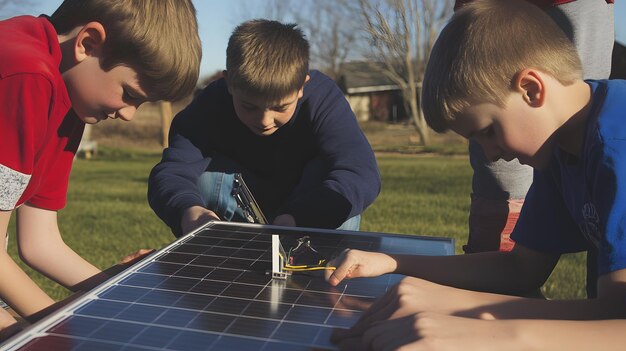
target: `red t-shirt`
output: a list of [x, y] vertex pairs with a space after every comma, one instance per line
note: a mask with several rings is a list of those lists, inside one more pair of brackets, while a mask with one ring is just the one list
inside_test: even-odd
[[0, 42], [2, 46], [0, 53], [0, 210], [11, 210], [25, 203], [44, 209], [57, 210], [65, 206], [68, 181], [73, 159], [82, 136], [84, 125], [73, 112], [67, 90], [59, 69], [61, 53], [56, 31], [49, 21], [42, 17], [20, 16], [0, 22]]
[[[577, 0], [527, 0], [527, 1], [536, 5], [536, 6], [543, 7], [555, 6], [560, 5], [571, 2], [575, 1]], [[472, 1], [474, 0], [456, 0], [454, 9], [456, 10], [464, 4]], [[614, 3], [614, 0], [606, 0], [607, 3]]]

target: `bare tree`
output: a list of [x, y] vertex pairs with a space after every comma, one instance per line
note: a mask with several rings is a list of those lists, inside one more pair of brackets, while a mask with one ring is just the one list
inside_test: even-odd
[[342, 67], [344, 63], [357, 53], [356, 47], [360, 28], [358, 11], [358, 0], [325, 0], [305, 1], [283, 0], [265, 0], [260, 7], [254, 7], [246, 6], [241, 8], [237, 16], [240, 20], [254, 18], [262, 18], [295, 23], [303, 30], [310, 44], [311, 66], [322, 71], [336, 80], [342, 75]]
[[312, 65], [325, 73], [333, 79], [338, 80], [342, 75], [343, 64], [358, 53], [358, 44], [360, 27], [358, 12], [358, 2], [353, 0], [318, 0], [306, 2], [307, 7], [304, 12], [301, 5], [294, 13], [294, 19], [306, 33], [311, 47], [311, 57]]
[[429, 144], [429, 132], [419, 102], [421, 82], [432, 46], [440, 30], [452, 11], [453, 5], [452, 0], [359, 0], [360, 14], [365, 26], [366, 35], [371, 45], [369, 50], [365, 54], [374, 65], [372, 69], [380, 69], [391, 80], [400, 87], [407, 111], [409, 111], [420, 139], [420, 144], [425, 145]]

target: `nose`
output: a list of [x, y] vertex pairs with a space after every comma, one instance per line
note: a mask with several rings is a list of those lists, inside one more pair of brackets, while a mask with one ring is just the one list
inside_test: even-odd
[[125, 121], [131, 121], [133, 118], [138, 107], [133, 105], [129, 105], [117, 110], [116, 115], [116, 117], [121, 119]]
[[264, 110], [261, 116], [260, 122], [263, 127], [270, 127], [274, 126], [274, 118], [273, 113], [271, 110], [267, 109], [265, 110]]

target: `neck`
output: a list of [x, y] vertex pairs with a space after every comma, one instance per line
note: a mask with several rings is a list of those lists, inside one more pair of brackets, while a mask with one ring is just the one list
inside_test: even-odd
[[583, 81], [579, 80], [573, 84], [563, 87], [562, 91], [557, 98], [561, 101], [566, 103], [561, 103], [561, 107], [558, 112], [562, 119], [563, 123], [557, 132], [556, 139], [558, 146], [566, 152], [576, 157], [580, 157], [584, 136], [586, 123], [591, 105], [592, 100], [591, 95], [591, 89], [589, 85]]
[[60, 69], [61, 74], [65, 73], [69, 69], [74, 66], [74, 45], [77, 32], [81, 29], [78, 27], [73, 31], [66, 33], [57, 35], [58, 41], [60, 45], [62, 58], [61, 60]]

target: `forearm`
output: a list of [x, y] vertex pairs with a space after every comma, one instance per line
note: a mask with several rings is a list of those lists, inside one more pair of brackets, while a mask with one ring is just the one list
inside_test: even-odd
[[540, 278], [527, 274], [528, 269], [514, 255], [498, 252], [486, 252], [482, 253], [450, 256], [426, 256], [404, 255], [392, 255], [397, 264], [396, 273], [417, 277], [441, 284], [469, 290], [484, 291], [505, 294], [515, 294], [524, 293], [540, 287], [544, 281]]
[[514, 321], [503, 321], [518, 346], [524, 350], [607, 350], [620, 350], [624, 348], [623, 333], [626, 328], [626, 320], [578, 321], [556, 321], [534, 320], [516, 320]]
[[20, 315], [26, 317], [31, 315], [53, 304], [55, 302], [33, 282], [19, 267], [3, 249], [0, 252], [0, 297], [6, 302]]
[[101, 270], [91, 264], [80, 256], [61, 240], [55, 242], [49, 241], [44, 245], [38, 245], [38, 247], [30, 247], [31, 252], [26, 260], [29, 265], [44, 275], [73, 291], [81, 290], [81, 283], [101, 272]]

